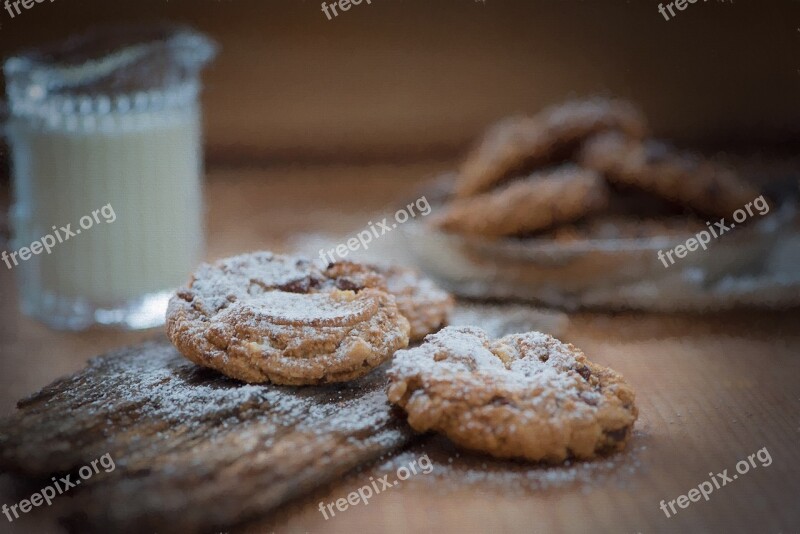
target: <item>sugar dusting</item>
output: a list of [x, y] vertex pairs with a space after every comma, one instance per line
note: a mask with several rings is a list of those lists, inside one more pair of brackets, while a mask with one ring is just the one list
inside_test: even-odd
[[245, 302], [237, 302], [219, 314], [214, 320], [222, 322], [230, 315], [237, 315], [237, 319], [241, 317], [242, 311], [253, 310], [253, 316], [250, 324], [254, 329], [262, 322], [267, 323], [318, 326], [331, 326], [352, 323], [365, 317], [371, 305], [375, 306], [373, 300], [354, 295], [350, 298], [336, 298], [328, 294], [303, 294], [274, 291], [252, 298]]
[[441, 302], [446, 302], [450, 300], [450, 295], [441, 289], [429, 279], [421, 275], [418, 271], [409, 268], [389, 267], [383, 267], [379, 265], [372, 266], [379, 272], [386, 277], [387, 286], [390, 292], [397, 296], [402, 296], [406, 295], [419, 301], [423, 301], [427, 303], [437, 304]]
[[599, 408], [586, 403], [579, 394], [587, 389], [586, 381], [577, 370], [584, 365], [571, 349], [548, 335], [538, 332], [516, 334], [494, 341], [483, 330], [476, 327], [449, 327], [427, 337], [423, 346], [396, 352], [391, 372], [396, 377], [417, 377], [424, 384], [431, 382], [459, 381], [481, 389], [488, 388], [500, 392], [517, 393], [533, 403], [548, 401], [553, 404], [552, 409], [557, 410], [561, 403], [571, 397], [577, 402], [573, 409], [594, 412]]
[[404, 441], [403, 432], [396, 429], [384, 391], [385, 385], [384, 371], [380, 369], [363, 378], [347, 384], [318, 387], [300, 388], [245, 384], [199, 367], [184, 359], [171, 346], [161, 343], [151, 343], [138, 349], [135, 355], [105, 357], [94, 360], [83, 376], [77, 377], [74, 384], [47, 401], [44, 407], [58, 409], [68, 405], [73, 418], [85, 420], [106, 417], [110, 425], [122, 417], [133, 422], [162, 423], [168, 431], [160, 435], [166, 440], [185, 431], [205, 432], [232, 423], [253, 422], [274, 428], [276, 436], [282, 427], [315, 435], [357, 435], [366, 442], [374, 439], [387, 446], [394, 446]]
[[309, 261], [291, 257], [275, 255], [269, 252], [257, 252], [228, 258], [213, 264], [203, 264], [198, 268], [191, 285], [194, 295], [201, 297], [208, 311], [222, 309], [232, 302], [269, 291], [297, 284], [308, 284], [324, 279], [320, 268]]
[[414, 484], [424, 484], [445, 495], [464, 489], [472, 489], [506, 495], [524, 495], [547, 490], [578, 490], [585, 494], [613, 486], [625, 489], [630, 487], [635, 475], [645, 467], [641, 457], [647, 448], [647, 436], [636, 431], [633, 438], [624, 452], [588, 461], [567, 461], [559, 465], [553, 465], [502, 460], [458, 449], [444, 437], [432, 436], [420, 445], [404, 451], [394, 456], [381, 458], [375, 469], [380, 474], [395, 473], [398, 468], [406, 466], [423, 455], [427, 455], [434, 469], [425, 476], [412, 477], [408, 482]]

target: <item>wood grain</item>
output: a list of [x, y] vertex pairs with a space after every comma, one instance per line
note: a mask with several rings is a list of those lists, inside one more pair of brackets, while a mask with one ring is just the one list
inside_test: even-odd
[[108, 453], [117, 467], [81, 481], [69, 514], [79, 530], [185, 532], [221, 527], [259, 513], [269, 512], [288, 500], [409, 442], [413, 432], [391, 413], [385, 394], [386, 378], [382, 371], [343, 385], [308, 388], [245, 385], [189, 363], [168, 343], [152, 343], [94, 359], [83, 372], [58, 381], [20, 403], [16, 415], [0, 422], [0, 469], [45, 480], [55, 473], [72, 473], [72, 480], [80, 480], [75, 471]]

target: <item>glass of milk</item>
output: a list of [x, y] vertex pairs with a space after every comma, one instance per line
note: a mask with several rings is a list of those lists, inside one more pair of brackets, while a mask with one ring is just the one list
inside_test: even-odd
[[13, 270], [18, 278], [22, 311], [57, 329], [79, 330], [98, 324], [134, 329], [149, 328], [162, 324], [170, 291], [185, 283], [203, 254], [202, 154], [199, 71], [215, 56], [215, 45], [204, 36], [184, 28], [162, 27], [141, 29], [104, 29], [49, 49], [41, 49], [6, 59], [4, 66], [10, 115], [5, 128], [11, 150], [13, 203], [11, 216], [14, 239], [1, 258], [0, 270]]

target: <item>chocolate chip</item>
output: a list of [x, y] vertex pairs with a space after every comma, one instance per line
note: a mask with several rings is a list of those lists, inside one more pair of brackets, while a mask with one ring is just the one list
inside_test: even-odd
[[606, 436], [610, 439], [616, 442], [624, 441], [627, 437], [630, 427], [625, 427], [612, 431], [606, 432]]
[[576, 372], [581, 376], [588, 382], [589, 382], [591, 375], [592, 377], [591, 372], [589, 368], [585, 365], [575, 369]]
[[320, 280], [315, 277], [305, 277], [300, 279], [292, 281], [281, 286], [278, 286], [278, 289], [284, 291], [294, 293], [307, 293], [312, 289], [318, 288], [320, 285]]
[[280, 290], [293, 293], [307, 293], [309, 288], [309, 283], [308, 279], [302, 279], [293, 281], [278, 287]]
[[490, 404], [498, 406], [513, 405], [514, 403], [510, 400], [504, 397], [500, 396], [495, 396], [490, 400]]
[[348, 290], [355, 291], [363, 289], [363, 286], [357, 283], [350, 278], [344, 277], [336, 280], [336, 287], [341, 290], [346, 291]]

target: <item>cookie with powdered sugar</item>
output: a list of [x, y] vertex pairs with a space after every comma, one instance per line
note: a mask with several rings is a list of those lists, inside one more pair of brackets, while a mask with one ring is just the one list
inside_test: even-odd
[[187, 287], [178, 291], [170, 301], [167, 313], [167, 332], [171, 341], [185, 357], [201, 366], [212, 368], [230, 377], [251, 383], [269, 382], [286, 385], [306, 385], [347, 381], [360, 377], [390, 358], [395, 351], [408, 345], [409, 323], [398, 309], [394, 297], [387, 291], [385, 278], [367, 266], [349, 262], [340, 262], [324, 266], [305, 259], [262, 252], [234, 257], [200, 267]]
[[496, 340], [490, 339], [483, 330], [473, 327], [449, 327], [427, 337], [421, 346], [397, 352], [388, 373], [390, 380], [388, 395], [390, 401], [404, 410], [412, 428], [420, 432], [435, 431], [443, 434], [459, 446], [501, 458], [516, 458], [534, 461], [561, 462], [568, 458], [588, 459], [600, 454], [622, 450], [629, 439], [638, 414], [634, 392], [614, 370], [590, 362], [579, 349], [540, 332], [509, 335]]

